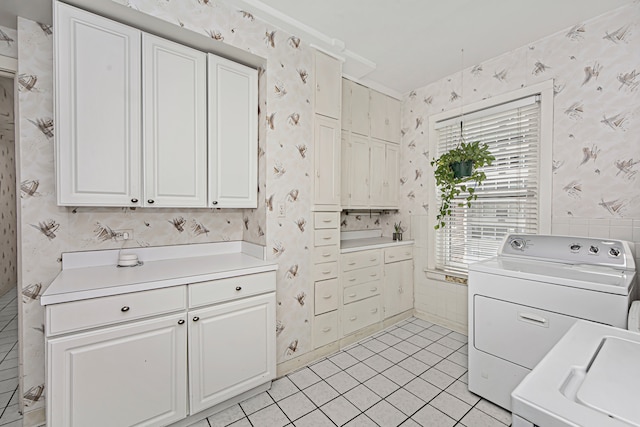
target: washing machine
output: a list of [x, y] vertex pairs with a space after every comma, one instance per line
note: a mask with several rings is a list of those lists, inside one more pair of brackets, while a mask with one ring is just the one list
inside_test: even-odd
[[579, 319], [626, 329], [630, 304], [636, 297], [636, 269], [631, 245], [625, 241], [577, 237], [516, 234], [505, 237], [496, 257], [473, 264], [469, 268], [468, 286], [469, 304], [469, 349], [468, 386], [470, 391], [506, 409], [511, 411], [511, 393], [515, 388], [573, 325]]
[[631, 426], [640, 427], [640, 409], [638, 387], [640, 383], [640, 333], [579, 320], [516, 388], [512, 394], [513, 427], [627, 427]]

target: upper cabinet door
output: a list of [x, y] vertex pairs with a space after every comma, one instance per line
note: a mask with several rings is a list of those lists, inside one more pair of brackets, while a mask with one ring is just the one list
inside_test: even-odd
[[258, 138], [257, 134], [258, 118], [257, 70], [239, 64], [210, 54], [208, 58], [209, 155], [209, 206], [223, 208], [256, 208], [258, 181], [257, 174]]
[[342, 65], [340, 61], [323, 53], [315, 51], [315, 81], [316, 85], [315, 100], [315, 113], [335, 119], [340, 120], [341, 116], [341, 100], [342, 86], [341, 71]]
[[384, 185], [386, 177], [385, 168], [385, 143], [381, 141], [376, 141], [372, 140], [370, 143], [370, 203], [371, 207], [378, 208], [382, 207], [384, 204]]
[[396, 143], [400, 143], [400, 101], [375, 91], [371, 91], [371, 102], [370, 106], [371, 112], [371, 136], [378, 139]]
[[388, 130], [387, 128], [388, 136], [388, 141], [399, 144], [401, 140], [401, 102], [395, 98], [387, 97], [387, 116], [389, 121]]
[[385, 169], [384, 167], [385, 175], [383, 197], [383, 206], [385, 207], [398, 208], [399, 201], [398, 197], [399, 191], [399, 147], [398, 145], [386, 143]]
[[[55, 1], [55, 104], [57, 187], [58, 205], [142, 206], [140, 159], [141, 113], [140, 87], [141, 79], [140, 31], [132, 28]], [[48, 123], [42, 123], [43, 130], [48, 131]]]
[[370, 133], [370, 97], [368, 88], [359, 84], [353, 83], [352, 85], [351, 98], [351, 131], [367, 137]]
[[143, 38], [143, 59], [144, 139], [145, 205], [161, 207], [206, 207], [206, 150], [207, 146], [206, 109], [206, 54], [188, 47], [144, 33]]
[[316, 170], [314, 180], [315, 183], [314, 188], [315, 192], [314, 199], [316, 205], [323, 205], [323, 209], [328, 210], [340, 210], [340, 193], [341, 139], [339, 125], [338, 121], [318, 116], [315, 116], [314, 146], [314, 164]]

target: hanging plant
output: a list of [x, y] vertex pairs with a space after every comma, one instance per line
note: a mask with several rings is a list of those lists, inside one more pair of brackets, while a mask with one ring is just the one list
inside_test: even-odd
[[441, 195], [441, 203], [434, 228], [439, 229], [446, 225], [445, 218], [451, 214], [451, 208], [455, 198], [466, 193], [465, 201], [458, 202], [458, 206], [471, 206], [471, 202], [478, 199], [474, 189], [486, 179], [486, 174], [478, 169], [490, 165], [496, 159], [489, 151], [487, 144], [477, 141], [469, 143], [461, 142], [456, 148], [444, 153], [437, 159], [433, 158], [430, 164], [435, 168], [434, 173], [435, 179]]

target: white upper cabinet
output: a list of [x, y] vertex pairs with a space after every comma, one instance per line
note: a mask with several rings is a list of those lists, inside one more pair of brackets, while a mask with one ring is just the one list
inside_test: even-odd
[[206, 113], [207, 104], [206, 91], [206, 53], [154, 36], [143, 34], [143, 83], [144, 129], [143, 136], [145, 181], [144, 185], [145, 205], [163, 207], [206, 207], [207, 136]]
[[369, 171], [370, 177], [370, 207], [382, 207], [384, 203], [384, 186], [386, 174], [385, 173], [385, 143], [381, 141], [370, 141], [370, 167]]
[[395, 143], [400, 143], [400, 101], [375, 91], [371, 91], [370, 106], [370, 120], [371, 137]]
[[198, 207], [257, 208], [257, 102], [257, 71], [207, 53], [142, 32], [136, 29], [56, 1], [54, 5], [55, 17], [55, 99], [57, 199], [60, 206]]
[[141, 72], [140, 31], [64, 4], [55, 2], [55, 106], [57, 177], [57, 200], [60, 205], [142, 206], [141, 172]]
[[340, 61], [321, 52], [315, 51], [315, 82], [316, 86], [315, 99], [315, 113], [321, 115], [335, 119], [340, 120], [341, 116], [341, 101], [342, 87], [341, 83], [342, 65]]
[[361, 135], [368, 136], [370, 132], [370, 120], [369, 115], [370, 99], [369, 88], [346, 79], [342, 79], [343, 91], [342, 124], [342, 128]]
[[258, 169], [257, 160], [258, 152], [257, 129], [258, 98], [257, 91], [257, 70], [236, 63], [213, 55], [208, 54], [209, 106], [209, 203], [210, 207], [231, 208], [257, 208]]
[[384, 169], [385, 173], [385, 177], [383, 187], [383, 207], [398, 207], [399, 203], [399, 145], [386, 143], [385, 146], [385, 165]]
[[348, 157], [347, 164], [349, 164], [348, 175], [341, 178], [347, 180], [348, 195], [346, 203], [343, 203], [343, 207], [354, 208], [368, 208], [370, 205], [369, 199], [370, 193], [370, 187], [369, 183], [370, 175], [370, 157], [369, 142], [367, 138], [353, 134], [346, 141], [347, 146], [344, 151]]
[[340, 189], [341, 141], [339, 124], [338, 120], [333, 120], [319, 116], [315, 116], [314, 145], [314, 163], [315, 167], [314, 188], [314, 200], [316, 205], [321, 205], [323, 210], [339, 210], [340, 202]]

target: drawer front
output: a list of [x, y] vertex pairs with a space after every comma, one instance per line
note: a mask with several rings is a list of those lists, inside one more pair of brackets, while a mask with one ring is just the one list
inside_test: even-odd
[[314, 215], [314, 229], [326, 229], [333, 228], [337, 229], [339, 225], [339, 212], [315, 212]]
[[360, 329], [380, 321], [382, 319], [381, 300], [380, 296], [376, 296], [344, 306], [342, 319], [343, 331], [345, 335], [352, 333]]
[[341, 258], [342, 264], [342, 270], [344, 272], [367, 267], [378, 265], [381, 263], [381, 254], [380, 250], [368, 250], [370, 251], [352, 252], [354, 253], [343, 254]]
[[190, 308], [198, 307], [264, 293], [276, 291], [276, 275], [275, 271], [269, 272], [238, 276], [229, 278], [196, 283], [188, 285], [189, 303]]
[[347, 272], [341, 274], [341, 281], [344, 288], [361, 284], [364, 283], [382, 279], [382, 269], [378, 266], [371, 267]]
[[388, 248], [384, 250], [384, 262], [388, 263], [406, 260], [409, 260], [413, 258], [413, 246], [398, 246], [400, 247]]
[[338, 317], [337, 310], [314, 317], [313, 334], [314, 349], [338, 340]]
[[377, 280], [371, 282], [349, 287], [345, 288], [343, 291], [343, 304], [347, 304], [380, 294], [381, 286], [382, 283], [381, 280]]
[[566, 315], [486, 297], [475, 295], [473, 300], [474, 312], [475, 334], [472, 338], [474, 347], [480, 350], [532, 370], [537, 364], [578, 319]]
[[330, 280], [321, 281], [315, 283], [315, 291], [314, 295], [315, 305], [315, 315], [322, 314], [331, 311], [336, 310], [338, 306], [338, 279], [332, 279]]
[[337, 278], [338, 273], [338, 269], [337, 262], [331, 262], [327, 263], [318, 264], [314, 265], [314, 281], [318, 281], [330, 279]]
[[46, 309], [46, 320], [47, 336], [65, 333], [139, 319], [186, 309], [185, 285], [131, 293], [50, 305]]
[[314, 230], [315, 246], [318, 247], [330, 245], [339, 245], [339, 231], [336, 227], [336, 229], [326, 229]]
[[314, 251], [313, 260], [314, 264], [324, 263], [329, 262], [337, 262], [338, 258], [339, 249], [337, 245], [331, 246], [325, 246], [317, 248]]

